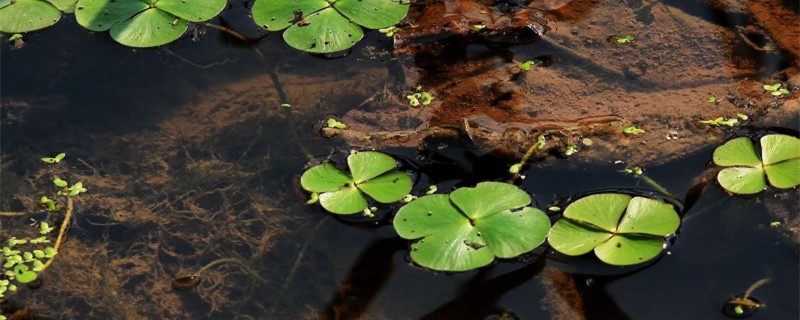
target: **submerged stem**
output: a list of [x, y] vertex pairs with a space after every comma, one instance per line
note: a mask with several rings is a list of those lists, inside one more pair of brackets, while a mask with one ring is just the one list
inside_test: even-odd
[[[209, 23], [205, 23], [205, 25], [211, 27], [228, 34], [241, 41], [248, 43], [263, 62], [267, 62], [266, 56], [263, 53], [257, 46], [253, 45], [250, 40], [243, 35], [233, 30], [223, 26]], [[290, 104], [290, 100], [280, 81], [276, 66], [275, 70], [267, 68], [267, 72], [273, 84], [279, 99], [279, 105]], [[291, 137], [296, 143], [306, 157], [310, 160], [315, 159], [309, 151], [301, 142], [294, 129], [295, 127], [291, 110], [290, 108], [285, 108], [287, 120], [290, 128], [289, 132]]]
[[59, 229], [59, 232], [53, 248], [54, 248], [56, 254], [47, 261], [42, 267], [39, 272], [43, 272], [50, 266], [52, 262], [58, 254], [61, 245], [63, 241], [66, 234], [66, 230], [69, 225], [74, 210], [73, 199], [67, 194], [67, 206], [65, 216], [63, 221]]
[[753, 291], [769, 282], [771, 280], [768, 278], [764, 278], [759, 280], [754, 283], [746, 290], [744, 294], [743, 299], [748, 300]]
[[652, 179], [647, 176], [643, 174], [640, 174], [636, 176], [640, 178], [644, 181], [644, 182], [652, 187], [664, 195], [674, 199], [678, 199], [676, 196], [671, 193], [665, 188]]
[[241, 260], [236, 258], [221, 258], [208, 263], [196, 272], [187, 274], [176, 275], [173, 279], [173, 287], [177, 289], [189, 289], [199, 284], [202, 273], [210, 268], [220, 264], [229, 263], [237, 265], [243, 269], [248, 275], [263, 285], [268, 287], [269, 283], [264, 279], [254, 270]]

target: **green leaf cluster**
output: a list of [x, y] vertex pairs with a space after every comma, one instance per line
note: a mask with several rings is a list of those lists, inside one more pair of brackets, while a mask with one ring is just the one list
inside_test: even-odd
[[645, 262], [654, 258], [663, 250], [666, 236], [675, 232], [680, 224], [680, 219], [673, 206], [657, 200], [614, 193], [605, 193], [587, 196], [579, 199], [567, 206], [563, 214], [563, 218], [557, 221], [549, 232], [548, 241], [553, 249], [566, 255], [577, 256], [593, 251], [600, 260], [611, 265], [631, 265]]
[[39, 160], [44, 164], [56, 164], [58, 163], [65, 158], [66, 154], [64, 153], [59, 153], [59, 154], [53, 157], [44, 157]]
[[764, 90], [768, 91], [771, 95], [776, 96], [787, 95], [791, 92], [785, 88], [781, 88], [782, 84], [780, 83], [776, 83], [772, 85], [763, 85]]
[[252, 9], [253, 19], [258, 25], [266, 30], [275, 31], [285, 30], [283, 37], [286, 43], [296, 49], [313, 53], [328, 53], [341, 51], [349, 49], [365, 36], [362, 28], [375, 29], [385, 28], [396, 24], [405, 16], [409, 8], [410, 3], [394, 0], [258, 0], [254, 4]]
[[0, 255], [0, 265], [3, 267], [0, 270], [0, 300], [3, 299], [6, 292], [15, 292], [17, 289], [16, 283], [22, 284], [29, 283], [36, 280], [38, 275], [45, 263], [56, 255], [55, 249], [49, 245], [50, 241], [47, 237], [54, 229], [45, 222], [41, 222], [39, 226], [40, 237], [29, 239], [21, 239], [14, 237], [7, 239], [7, 245], [2, 247], [2, 255]]
[[791, 136], [779, 134], [771, 134], [760, 137], [761, 153], [760, 158], [751, 140], [747, 137], [741, 137], [730, 140], [716, 149], [713, 154], [713, 161], [716, 165], [724, 167], [717, 176], [717, 180], [723, 188], [733, 193], [742, 194], [753, 194], [758, 193], [765, 189], [768, 181], [773, 186], [780, 189], [792, 188], [800, 184], [800, 139]]
[[727, 126], [732, 127], [738, 124], [739, 122], [740, 121], [736, 118], [730, 118], [730, 119], [723, 117], [716, 117], [718, 118], [707, 120], [702, 120], [698, 122], [702, 123], [707, 124], [714, 126]]
[[109, 31], [112, 38], [121, 44], [132, 47], [152, 47], [162, 45], [179, 39], [187, 29], [189, 22], [200, 22], [208, 20], [219, 14], [228, 2], [224, 0], [79, 0], [76, 6], [75, 14], [77, 22], [82, 26], [90, 30], [100, 32]]
[[[99, 32], [109, 31], [112, 38], [119, 43], [131, 47], [151, 47], [163, 45], [178, 39], [187, 31], [190, 23], [204, 22], [218, 15], [225, 7], [227, 0], [0, 0], [0, 32], [12, 33], [33, 31], [50, 26], [58, 22], [63, 13], [75, 13], [75, 18], [80, 25], [89, 30]], [[330, 53], [349, 49], [364, 37], [364, 28], [381, 30], [391, 37], [398, 29], [393, 26], [405, 16], [409, 8], [409, 2], [394, 0], [256, 0], [251, 11], [255, 23], [269, 31], [285, 30], [283, 37], [287, 44], [299, 50], [315, 53]]]
[[347, 157], [347, 161], [350, 172], [349, 174], [329, 163], [324, 163], [308, 169], [301, 177], [301, 184], [304, 189], [313, 193], [318, 193], [319, 202], [323, 208], [332, 213], [339, 214], [351, 214], [362, 212], [368, 208], [367, 195], [379, 203], [392, 203], [400, 200], [411, 190], [412, 182], [410, 176], [404, 172], [396, 171], [397, 163], [392, 157], [382, 153], [373, 151], [355, 152]]
[[415, 263], [427, 268], [440, 271], [466, 271], [484, 266], [492, 262], [495, 258], [512, 258], [532, 250], [543, 242], [550, 227], [549, 218], [539, 209], [528, 207], [531, 201], [530, 196], [518, 187], [511, 184], [497, 182], [481, 182], [473, 188], [459, 188], [448, 195], [436, 194], [421, 197], [403, 206], [396, 215], [393, 223], [396, 231], [403, 239], [418, 240], [411, 245], [411, 257]]

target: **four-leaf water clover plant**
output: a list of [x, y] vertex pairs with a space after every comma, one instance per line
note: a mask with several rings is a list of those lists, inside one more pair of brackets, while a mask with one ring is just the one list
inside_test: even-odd
[[397, 163], [392, 157], [382, 153], [373, 151], [354, 152], [348, 156], [347, 161], [350, 172], [350, 175], [329, 163], [324, 163], [308, 169], [301, 177], [301, 184], [304, 189], [313, 193], [319, 193], [318, 199], [323, 208], [332, 213], [339, 214], [352, 214], [364, 211], [368, 206], [364, 193], [380, 203], [390, 203], [398, 201], [411, 191], [412, 183], [410, 176], [406, 172], [392, 171], [397, 167]]
[[71, 13], [75, 6], [76, 0], [0, 0], [0, 32], [5, 32], [12, 33], [32, 31], [48, 27], [56, 23], [62, 17], [62, 11], [66, 13]]
[[362, 28], [377, 29], [391, 26], [399, 22], [407, 14], [409, 7], [409, 1], [389, 0], [256, 0], [252, 9], [254, 21], [261, 27], [269, 31], [277, 31], [285, 29], [283, 37], [287, 44], [296, 49], [313, 53], [328, 53], [342, 51], [350, 48], [363, 38], [364, 34]]
[[772, 186], [781, 189], [791, 188], [800, 184], [800, 139], [791, 136], [779, 134], [764, 135], [760, 140], [761, 148], [761, 159], [757, 154], [750, 138], [746, 137], [735, 138], [725, 143], [716, 149], [713, 154], [713, 160], [716, 165], [726, 167], [719, 172], [717, 180], [724, 189], [737, 194], [755, 194], [765, 189], [767, 179]]
[[433, 270], [454, 272], [471, 270], [487, 265], [496, 258], [512, 258], [532, 250], [541, 244], [546, 237], [550, 226], [550, 221], [546, 214], [538, 209], [530, 207], [531, 197], [523, 190], [512, 184], [497, 182], [483, 182], [472, 188], [459, 188], [449, 195], [441, 194], [428, 195], [417, 199], [403, 206], [395, 216], [393, 224], [398, 234], [403, 238], [411, 240], [419, 240], [412, 244], [410, 254], [413, 261], [422, 266]]
[[220, 13], [227, 3], [227, 0], [79, 0], [76, 6], [75, 15], [79, 24], [87, 29], [100, 32], [110, 30], [111, 37], [116, 41], [124, 45], [132, 47], [152, 47], [161, 45], [174, 41], [181, 37], [188, 28], [188, 22], [201, 22], [211, 19]]
[[674, 233], [680, 225], [680, 218], [672, 206], [664, 202], [648, 198], [615, 193], [603, 193], [583, 197], [570, 204], [565, 210], [562, 218], [555, 223], [548, 236], [548, 242], [555, 250], [569, 256], [581, 255], [593, 250], [596, 256], [602, 261], [608, 264], [621, 266], [643, 263], [656, 257], [663, 250], [667, 235]]

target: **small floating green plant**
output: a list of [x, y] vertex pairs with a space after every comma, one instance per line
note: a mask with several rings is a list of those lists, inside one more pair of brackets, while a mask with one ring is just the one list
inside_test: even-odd
[[747, 137], [741, 137], [730, 140], [717, 148], [713, 154], [713, 161], [717, 166], [728, 167], [721, 170], [717, 176], [717, 180], [725, 190], [738, 194], [753, 194], [758, 193], [765, 189], [768, 181], [773, 186], [780, 189], [786, 189], [794, 187], [800, 184], [800, 139], [791, 136], [779, 134], [771, 134], [760, 137], [761, 157], [757, 153], [751, 140]]
[[707, 124], [713, 126], [726, 126], [731, 127], [735, 126], [739, 123], [739, 119], [735, 118], [734, 118], [717, 117], [717, 118], [705, 120], [701, 120], [698, 122], [705, 124]]
[[407, 14], [410, 3], [396, 0], [258, 0], [253, 4], [252, 13], [254, 21], [262, 28], [269, 31], [287, 30], [282, 34], [286, 43], [296, 49], [313, 53], [330, 53], [346, 50], [350, 48], [363, 38], [364, 34], [362, 27], [370, 29], [378, 29], [390, 27], [399, 22]]
[[336, 119], [331, 117], [326, 120], [325, 126], [328, 128], [332, 128], [339, 129], [343, 130], [347, 128], [346, 124], [337, 120]]
[[617, 44], [626, 44], [630, 43], [634, 41], [634, 37], [632, 35], [628, 34], [625, 35], [620, 37], [619, 37], [615, 40]]
[[415, 89], [417, 91], [406, 96], [407, 100], [408, 100], [410, 105], [414, 107], [417, 107], [421, 105], [424, 106], [430, 105], [430, 104], [435, 98], [435, 96], [429, 92], [423, 91], [423, 87], [421, 85], [417, 85]]
[[780, 83], [776, 83], [772, 85], [763, 85], [763, 89], [769, 92], [770, 92], [771, 95], [776, 96], [788, 95], [791, 92], [785, 88], [781, 88], [782, 84]]
[[534, 61], [530, 60], [528, 60], [519, 64], [518, 66], [521, 71], [529, 71], [534, 65]]
[[680, 218], [672, 206], [661, 201], [643, 197], [614, 193], [604, 193], [591, 195], [581, 198], [567, 206], [563, 214], [563, 218], [558, 220], [550, 231], [548, 241], [555, 250], [569, 256], [583, 255], [591, 251], [602, 261], [608, 264], [621, 266], [639, 264], [650, 260], [661, 254], [666, 242], [665, 237], [675, 232], [680, 224]]
[[76, 19], [81, 26], [90, 30], [100, 32], [109, 31], [112, 38], [121, 44], [132, 47], [154, 47], [169, 43], [176, 40], [182, 36], [188, 28], [188, 22], [201, 22], [206, 21], [218, 15], [227, 4], [227, 0], [101, 0], [79, 0], [75, 8]]
[[318, 195], [319, 202], [324, 209], [332, 213], [345, 215], [363, 212], [368, 208], [368, 203], [364, 195], [367, 195], [379, 203], [390, 203], [398, 201], [408, 194], [412, 186], [412, 182], [410, 177], [406, 172], [396, 171], [397, 163], [392, 157], [382, 153], [373, 151], [355, 152], [348, 156], [347, 161], [350, 173], [346, 173], [330, 163], [324, 163], [308, 169], [301, 177], [301, 185], [306, 190]]
[[623, 133], [626, 135], [635, 135], [642, 134], [646, 132], [644, 129], [639, 128], [635, 126], [631, 126], [623, 128]]
[[[65, 208], [63, 220], [58, 230], [55, 242], [51, 244], [50, 236], [56, 228], [50, 226], [48, 222], [44, 221], [37, 222], [39, 237], [19, 237], [11, 236], [7, 238], [7, 245], [3, 246], [0, 255], [0, 302], [4, 299], [6, 292], [15, 292], [18, 284], [26, 284], [37, 280], [39, 274], [50, 266], [58, 252], [63, 242], [74, 211], [74, 197], [88, 191], [80, 181], [70, 185], [67, 181], [54, 176], [51, 181], [57, 189], [57, 194], [65, 203], [65, 207], [58, 203], [59, 198], [42, 196], [39, 204], [50, 212], [57, 212]], [[42, 163], [50, 165], [56, 164], [64, 159], [66, 154], [62, 153], [52, 158], [46, 157], [41, 159]], [[6, 232], [0, 236], [9, 236]]]
[[543, 242], [550, 227], [549, 217], [540, 210], [529, 206], [531, 198], [525, 191], [511, 184], [498, 182], [483, 182], [472, 188], [459, 188], [449, 195], [441, 194], [434, 194], [421, 197], [403, 206], [395, 216], [393, 224], [398, 234], [403, 238], [417, 241], [411, 245], [411, 257], [414, 262], [429, 269], [440, 271], [465, 271], [482, 267], [492, 262], [496, 258], [512, 258], [532, 250]]
[[22, 33], [42, 29], [51, 26], [60, 20], [62, 13], [71, 13], [75, 7], [76, 0], [0, 0], [0, 32], [15, 33]]

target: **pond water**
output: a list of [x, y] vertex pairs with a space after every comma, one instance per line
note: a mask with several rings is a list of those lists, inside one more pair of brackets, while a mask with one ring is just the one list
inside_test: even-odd
[[[766, 305], [752, 319], [794, 319], [800, 312], [800, 267], [796, 229], [798, 190], [772, 190], [750, 197], [730, 196], [707, 177], [714, 144], [695, 142], [669, 148], [656, 147], [663, 160], [645, 168], [645, 174], [675, 195], [686, 208], [679, 233], [665, 254], [650, 264], [626, 268], [603, 266], [591, 257], [567, 258], [541, 248], [514, 261], [501, 261], [476, 271], [452, 274], [427, 271], [410, 263], [408, 242], [397, 237], [388, 217], [378, 222], [354, 222], [328, 216], [316, 205], [307, 205], [298, 177], [312, 160], [342, 157], [350, 150], [346, 140], [320, 136], [321, 121], [330, 116], [342, 117], [385, 90], [403, 94], [404, 66], [391, 55], [392, 42], [375, 31], [343, 57], [325, 58], [302, 54], [286, 46], [278, 34], [266, 35], [253, 49], [210, 27], [199, 30], [199, 40], [184, 39], [161, 48], [136, 50], [115, 44], [105, 33], [89, 33], [67, 18], [51, 28], [26, 35], [27, 46], [16, 51], [0, 45], [2, 117], [0, 129], [0, 211], [31, 214], [0, 218], [0, 242], [13, 235], [35, 233], [30, 219], [60, 221], [60, 216], [36, 209], [40, 196], [56, 192], [48, 179], [54, 175], [83, 183], [90, 190], [76, 200], [75, 218], [64, 246], [38, 286], [26, 287], [0, 304], [2, 314], [39, 319], [725, 319], [723, 304], [762, 278], [771, 280], [752, 294]], [[590, 191], [631, 188], [653, 196], [659, 192], [642, 180], [621, 172], [629, 162], [628, 154], [602, 153], [584, 157], [549, 156], [532, 162], [519, 182], [542, 210]], [[503, 181], [514, 159], [499, 155], [468, 138], [428, 139], [417, 148], [388, 145], [382, 149], [417, 173], [416, 194], [435, 183], [441, 192], [487, 180]], [[653, 94], [653, 99], [685, 94], [686, 84], [736, 85], [728, 73], [719, 84], [707, 69], [694, 73], [701, 79], [681, 78], [651, 88], [625, 75], [587, 66], [582, 56], [566, 50], [571, 39], [481, 50], [507, 55], [555, 57], [551, 71], [597, 79], [586, 83], [617, 83], [633, 92]], [[713, 4], [694, 7], [675, 0], [659, 10], [672, 10], [734, 28], [748, 18], [742, 14], [722, 14]], [[264, 281], [258, 281], [233, 263], [206, 270], [198, 287], [176, 291], [171, 279], [222, 257], [243, 260]], [[264, 36], [251, 23], [246, 6], [234, 0], [220, 22], [252, 39]], [[783, 53], [746, 58], [760, 60], [745, 77], [768, 78], [796, 61]], [[740, 131], [759, 130], [766, 126], [797, 136], [797, 113]], [[579, 14], [582, 22], [605, 16], [602, 8], [585, 13], [558, 11], [564, 29], [553, 34], [571, 34], [569, 14]], [[649, 1], [627, 1], [617, 4], [647, 22]], [[727, 45], [704, 57], [709, 65], [745, 58], [730, 55]], [[66, 151], [66, 162], [48, 167], [39, 164], [39, 158]], [[586, 33], [611, 35], [624, 31], [597, 24]], [[673, 125], [677, 115], [652, 119], [653, 127]], [[281, 107], [277, 86], [284, 91], [292, 107]], [[596, 96], [584, 96], [549, 102], [566, 104]], [[642, 47], [638, 54], [652, 54], [652, 48]]]

